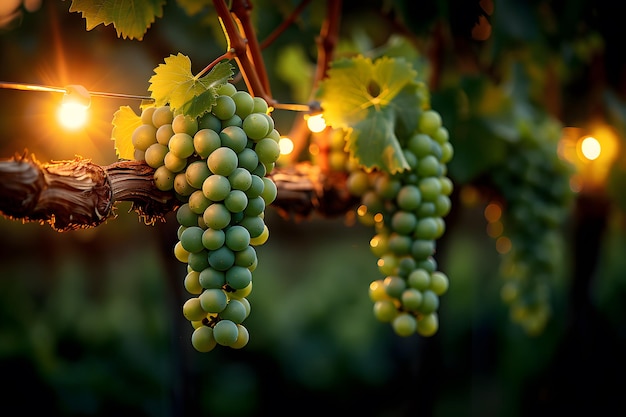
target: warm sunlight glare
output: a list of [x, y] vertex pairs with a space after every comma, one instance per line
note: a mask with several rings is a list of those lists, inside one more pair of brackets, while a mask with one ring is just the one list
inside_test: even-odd
[[582, 140], [581, 145], [581, 149], [583, 156], [589, 160], [593, 160], [597, 159], [600, 155], [601, 151], [601, 146], [599, 142], [596, 138], [592, 137], [587, 137]]
[[281, 137], [279, 141], [280, 154], [284, 155], [288, 155], [289, 154], [294, 150], [294, 146], [293, 142], [290, 138], [286, 137]]
[[61, 104], [57, 113], [57, 117], [60, 124], [67, 129], [74, 130], [81, 128], [87, 123], [88, 107], [82, 104], [75, 102], [66, 102]]
[[323, 131], [326, 127], [326, 124], [324, 119], [323, 118], [322, 114], [318, 114], [310, 116], [307, 119], [307, 125], [310, 131], [316, 133]]

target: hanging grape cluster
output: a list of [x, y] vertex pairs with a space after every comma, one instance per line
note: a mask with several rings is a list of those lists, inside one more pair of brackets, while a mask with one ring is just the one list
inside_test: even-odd
[[142, 160], [155, 169], [154, 180], [157, 188], [164, 191], [173, 190], [181, 203], [175, 214], [178, 222], [178, 241], [174, 248], [175, 258], [188, 265], [183, 287], [193, 296], [183, 304], [182, 311], [194, 328], [191, 338], [192, 347], [201, 352], [207, 352], [220, 345], [238, 349], [248, 344], [249, 334], [243, 323], [250, 313], [250, 304], [247, 298], [252, 289], [252, 274], [258, 263], [255, 246], [262, 245], [268, 239], [269, 230], [264, 220], [265, 207], [274, 201], [277, 193], [276, 184], [266, 175], [271, 172], [279, 155], [278, 141], [280, 137], [268, 112], [268, 105], [263, 99], [238, 90], [231, 84], [225, 84], [218, 91], [216, 103], [209, 112], [197, 118], [182, 114], [174, 115], [169, 106], [144, 108], [141, 116], [142, 124], [133, 131], [132, 140], [135, 151], [135, 159]]
[[361, 198], [361, 204], [357, 210], [358, 217], [363, 224], [374, 226], [376, 233], [370, 242], [371, 250], [378, 258], [378, 268], [384, 277], [371, 283], [369, 291], [375, 317], [382, 322], [390, 322], [395, 333], [401, 336], [409, 336], [416, 333], [426, 336], [433, 335], [438, 329], [438, 319], [439, 297], [447, 291], [449, 283], [447, 275], [439, 270], [434, 257], [437, 239], [443, 235], [445, 228], [444, 218], [451, 209], [450, 195], [454, 186], [447, 176], [447, 164], [453, 156], [453, 148], [449, 140], [448, 130], [443, 126], [440, 114], [433, 109], [421, 111], [416, 131], [400, 141], [410, 169], [394, 174], [380, 170], [367, 172], [352, 164], [347, 184], [350, 192]]
[[502, 219], [503, 231], [502, 236], [510, 240], [510, 250], [504, 252], [501, 267], [501, 273], [505, 281], [501, 293], [503, 299], [510, 307], [511, 319], [522, 326], [528, 334], [538, 334], [543, 330], [551, 314], [551, 288], [556, 277], [563, 272], [563, 240], [562, 227], [568, 216], [573, 197], [569, 182], [571, 167], [558, 157], [557, 148], [561, 132], [560, 125], [551, 118], [536, 118], [518, 121], [519, 141], [509, 144], [507, 162], [493, 171], [495, 175], [492, 179], [503, 199]]

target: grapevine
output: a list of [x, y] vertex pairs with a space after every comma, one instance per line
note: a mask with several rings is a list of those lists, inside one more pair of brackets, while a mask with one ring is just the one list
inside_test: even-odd
[[[322, 107], [328, 112], [324, 115], [336, 129], [331, 135], [329, 146], [332, 166], [337, 166], [341, 160], [335, 140], [344, 133], [349, 154], [347, 189], [361, 200], [357, 212], [360, 222], [374, 228], [375, 236], [370, 240], [371, 251], [378, 257], [377, 266], [383, 278], [370, 283], [369, 291], [375, 317], [382, 322], [389, 322], [397, 335], [405, 337], [417, 333], [423, 336], [431, 336], [437, 332], [439, 325], [438, 315], [439, 297], [448, 291], [449, 283], [447, 275], [438, 269], [435, 258], [436, 240], [442, 236], [445, 230], [444, 218], [451, 209], [452, 182], [447, 176], [446, 164], [453, 158], [453, 149], [439, 113], [430, 107], [428, 89], [410, 66], [399, 60], [380, 59], [374, 62], [358, 57], [351, 61], [333, 63], [327, 79], [321, 85]], [[359, 67], [363, 73], [372, 72], [360, 80], [351, 82], [350, 88], [361, 90], [362, 102], [346, 104], [332, 102], [334, 88], [344, 81], [342, 72], [353, 65]], [[359, 146], [372, 146], [375, 152], [363, 152]], [[371, 119], [377, 119], [384, 127], [378, 131]], [[369, 107], [365, 121], [358, 113]], [[395, 72], [403, 78], [388, 77]], [[403, 103], [413, 107], [400, 108]]]
[[[175, 211], [178, 224], [178, 241], [173, 249], [175, 258], [188, 266], [183, 286], [192, 297], [183, 302], [182, 311], [194, 328], [190, 343], [200, 352], [212, 351], [218, 344], [238, 349], [248, 344], [249, 332], [242, 323], [250, 313], [250, 304], [247, 297], [252, 290], [252, 273], [258, 264], [255, 247], [264, 244], [270, 235], [264, 220], [265, 207], [273, 202], [277, 195], [276, 184], [266, 175], [272, 171], [279, 154], [278, 140], [280, 136], [269, 113], [267, 102], [262, 98], [253, 96], [224, 81], [227, 71], [218, 65], [202, 78], [205, 82], [195, 83], [196, 78], [183, 75], [180, 85], [164, 84], [163, 80], [171, 81], [170, 67], [189, 70], [186, 57], [178, 55], [156, 69], [151, 86], [157, 105], [144, 107], [141, 114], [129, 126], [136, 124], [131, 135], [134, 159], [144, 161], [154, 169], [154, 183], [160, 191], [172, 191], [181, 204]], [[213, 105], [202, 107], [205, 102], [203, 95], [209, 95]]]

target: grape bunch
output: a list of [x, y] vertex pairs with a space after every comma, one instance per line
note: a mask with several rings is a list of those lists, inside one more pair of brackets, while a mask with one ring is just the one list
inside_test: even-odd
[[404, 155], [411, 169], [394, 174], [381, 170], [366, 172], [353, 163], [349, 166], [348, 189], [352, 194], [360, 197], [361, 203], [357, 210], [358, 217], [361, 223], [374, 227], [376, 232], [370, 243], [371, 250], [378, 259], [378, 269], [384, 277], [370, 283], [369, 293], [375, 317], [382, 322], [390, 322], [395, 333], [401, 336], [409, 336], [415, 333], [425, 336], [432, 336], [438, 329], [438, 319], [439, 297], [447, 291], [449, 284], [448, 276], [439, 270], [435, 258], [436, 240], [442, 236], [445, 230], [444, 218], [451, 209], [450, 195], [454, 186], [447, 176], [447, 164], [453, 156], [453, 148], [449, 140], [449, 131], [443, 126], [440, 114], [433, 109], [421, 111], [416, 131], [404, 140], [400, 139]]
[[502, 218], [503, 236], [510, 240], [510, 250], [504, 252], [501, 265], [501, 274], [505, 282], [501, 290], [502, 299], [510, 306], [511, 319], [531, 335], [541, 333], [551, 314], [551, 287], [555, 278], [563, 273], [563, 242], [562, 226], [568, 215], [574, 197], [569, 184], [571, 167], [558, 157], [557, 148], [561, 133], [560, 124], [549, 118], [535, 117], [531, 119], [520, 119], [518, 126], [520, 140], [509, 144], [507, 162], [496, 169], [492, 179], [504, 201]]
[[173, 113], [169, 106], [144, 108], [141, 115], [142, 124], [133, 131], [132, 140], [135, 151], [135, 159], [142, 160], [155, 169], [154, 180], [157, 188], [165, 191], [172, 190], [181, 203], [175, 212], [178, 223], [178, 241], [174, 248], [175, 258], [188, 265], [183, 287], [193, 296], [182, 305], [182, 313], [191, 323], [194, 329], [191, 338], [192, 347], [201, 352], [207, 352], [220, 345], [237, 349], [247, 345], [249, 334], [243, 323], [250, 313], [250, 304], [247, 298], [252, 289], [252, 274], [258, 263], [255, 247], [266, 242], [270, 232], [264, 220], [265, 207], [275, 200], [277, 193], [276, 184], [266, 175], [272, 171], [279, 154], [279, 135], [270, 116], [266, 101], [245, 91], [239, 91], [230, 83], [219, 88], [216, 103], [209, 111], [198, 118]]

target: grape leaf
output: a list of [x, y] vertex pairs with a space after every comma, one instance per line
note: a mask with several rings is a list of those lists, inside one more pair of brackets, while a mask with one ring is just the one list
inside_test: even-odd
[[217, 88], [227, 82], [233, 76], [233, 70], [231, 64], [227, 62], [221, 62], [216, 65], [205, 76], [199, 77], [193, 75], [191, 71], [191, 63], [190, 58], [180, 53], [176, 55], [171, 55], [154, 70], [154, 75], [149, 79], [150, 84], [149, 89], [157, 107], [168, 104], [174, 113], [183, 113], [195, 117], [199, 116], [210, 110], [216, 101]]
[[130, 160], [134, 159], [134, 147], [132, 141], [132, 135], [135, 129], [142, 124], [141, 117], [136, 114], [130, 106], [121, 106], [114, 114], [113, 120], [112, 139], [115, 144], [115, 148], [119, 159], [125, 159]]
[[326, 79], [321, 82], [317, 95], [320, 102], [326, 122], [330, 127], [348, 129], [347, 147], [355, 159], [367, 169], [379, 168], [394, 173], [410, 168], [402, 151], [402, 146], [396, 134], [399, 127], [402, 133], [408, 134], [415, 127], [421, 108], [416, 79], [417, 73], [408, 62], [400, 58], [381, 57], [375, 61], [365, 57], [361, 56], [350, 59], [341, 59], [332, 63]]
[[101, 24], [108, 25], [112, 23], [116, 30], [118, 37], [133, 39], [142, 40], [147, 30], [155, 20], [156, 17], [162, 17], [163, 7], [165, 0], [118, 0], [114, 1], [106, 0], [73, 0], [69, 10], [71, 12], [79, 12], [86, 21], [86, 26], [87, 30], [91, 30]]

